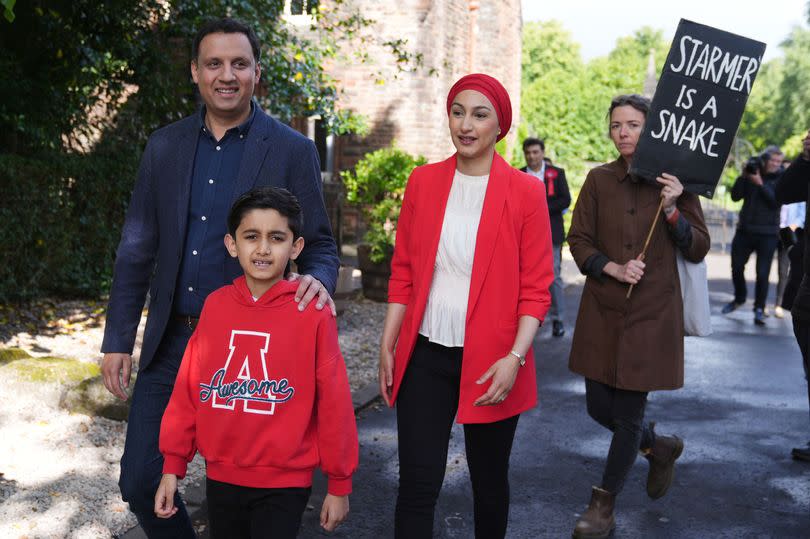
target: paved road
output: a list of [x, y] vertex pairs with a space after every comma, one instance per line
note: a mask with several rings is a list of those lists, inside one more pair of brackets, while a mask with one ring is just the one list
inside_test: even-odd
[[[765, 328], [754, 327], [750, 304], [726, 317], [719, 314], [720, 306], [732, 299], [728, 255], [711, 254], [708, 258], [714, 332], [711, 337], [686, 339], [686, 388], [673, 392], [658, 392], [650, 396], [647, 417], [658, 422], [658, 432], [680, 434], [687, 444], [669, 494], [659, 501], [649, 501], [644, 491], [647, 463], [639, 458], [618, 501], [616, 538], [810, 538], [810, 464], [790, 460], [789, 449], [810, 439], [806, 387], [799, 354], [788, 320], [769, 319]], [[512, 502], [508, 538], [568, 538], [576, 519], [588, 502], [591, 484], [598, 483], [610, 436], [586, 415], [583, 380], [566, 369], [571, 333], [582, 282], [570, 258], [564, 262], [569, 306], [568, 334], [562, 339], [551, 338], [549, 328], [542, 328], [533, 344], [539, 360], [538, 376], [540, 405], [520, 418], [511, 464]], [[300, 537], [313, 538], [328, 536], [355, 539], [385, 539], [393, 536], [392, 527], [397, 477], [397, 457], [394, 412], [375, 403], [359, 414], [358, 423], [361, 446], [361, 467], [356, 476], [350, 519], [331, 535], [320, 530], [317, 521], [325, 484], [318, 476]], [[435, 532], [437, 538], [472, 538], [472, 502], [460, 426], [454, 427], [447, 474], [437, 510]], [[195, 516], [202, 539], [207, 539], [204, 492], [194, 494], [202, 507]], [[142, 532], [134, 528], [125, 539], [142, 539]], [[753, 266], [746, 274], [752, 292]], [[775, 263], [771, 276], [775, 283]]]
[[[648, 418], [658, 421], [658, 432], [679, 434], [687, 442], [670, 493], [659, 501], [649, 501], [643, 489], [648, 464], [639, 458], [618, 501], [616, 537], [692, 538], [787, 537], [810, 537], [810, 465], [790, 460], [789, 449], [810, 438], [807, 398], [799, 354], [787, 320], [768, 319], [767, 328], [755, 327], [748, 307], [727, 317], [713, 315], [714, 334], [707, 338], [686, 340], [686, 387], [679, 391], [653, 393], [648, 406]], [[579, 512], [587, 505], [591, 484], [598, 483], [610, 436], [586, 416], [583, 381], [566, 369], [571, 330], [563, 339], [555, 339], [543, 328], [533, 344], [540, 361], [538, 374], [540, 406], [521, 417], [512, 458], [512, 506], [508, 538], [568, 538]], [[361, 468], [356, 477], [351, 517], [332, 537], [359, 539], [391, 537], [397, 473], [395, 421], [393, 411], [375, 405], [360, 414]], [[456, 425], [451, 444], [448, 470], [436, 515], [435, 534], [441, 538], [472, 538], [472, 504], [461, 429]], [[326, 536], [316, 527], [322, 484], [317, 487], [300, 537]], [[728, 279], [711, 280], [713, 313], [731, 299]], [[570, 317], [574, 318], [581, 287], [577, 285], [567, 287]], [[710, 263], [710, 276], [727, 274], [727, 256]]]

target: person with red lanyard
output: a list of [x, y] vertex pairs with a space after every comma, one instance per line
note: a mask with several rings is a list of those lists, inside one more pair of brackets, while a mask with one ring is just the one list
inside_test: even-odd
[[445, 161], [415, 168], [408, 181], [399, 220], [389, 283], [389, 302], [381, 341], [379, 374], [381, 396], [390, 407], [396, 403], [400, 476], [395, 519], [395, 538], [432, 538], [434, 511], [445, 473], [449, 439], [454, 418], [464, 426], [466, 455], [473, 489], [476, 538], [502, 538], [506, 534], [509, 506], [509, 457], [520, 413], [537, 405], [535, 367], [531, 343], [550, 306], [549, 287], [553, 278], [550, 224], [544, 188], [536, 179], [515, 169], [495, 152], [495, 144], [510, 130], [512, 113], [509, 96], [499, 81], [485, 74], [471, 74], [460, 79], [450, 90], [446, 102], [450, 135], [457, 152]]
[[523, 140], [523, 150], [527, 165], [520, 170], [538, 178], [545, 185], [552, 234], [554, 279], [550, 289], [552, 302], [549, 314], [552, 321], [552, 336], [561, 338], [565, 333], [564, 325], [565, 308], [564, 285], [561, 272], [562, 248], [565, 237], [563, 214], [571, 204], [571, 197], [564, 169], [554, 166], [545, 156], [545, 142], [541, 139], [530, 137]]

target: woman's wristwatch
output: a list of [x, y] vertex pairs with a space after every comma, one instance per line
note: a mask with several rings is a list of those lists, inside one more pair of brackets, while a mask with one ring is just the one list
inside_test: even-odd
[[526, 361], [525, 359], [525, 355], [521, 355], [516, 352], [517, 351], [511, 350], [509, 354], [517, 358], [519, 362], [520, 367], [524, 366]]

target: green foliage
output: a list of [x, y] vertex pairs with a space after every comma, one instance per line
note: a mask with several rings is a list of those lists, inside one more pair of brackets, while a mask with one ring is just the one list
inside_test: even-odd
[[527, 165], [526, 164], [522, 144], [525, 139], [529, 137], [529, 132], [525, 121], [519, 123], [516, 129], [516, 143], [512, 149], [512, 153], [508, 160], [511, 165], [516, 168], [521, 168]]
[[495, 151], [502, 157], [506, 158], [508, 149], [507, 144], [506, 138], [503, 138], [495, 144]]
[[[337, 54], [338, 43], [357, 39], [371, 22], [348, 8], [316, 11], [310, 39], [299, 37], [283, 19], [284, 0], [145, 0], [137, 2], [126, 0], [34, 0], [16, 5], [14, 23], [0, 20], [0, 69], [15, 76], [4, 77], [0, 82], [0, 150], [21, 153], [44, 148], [52, 150], [79, 145], [98, 129], [108, 127], [106, 117], [88, 119], [88, 112], [100, 104], [117, 105], [126, 90], [136, 90], [137, 112], [129, 118], [135, 124], [129, 133], [139, 137], [133, 142], [142, 146], [149, 133], [158, 127], [189, 114], [197, 106], [189, 71], [191, 42], [196, 31], [208, 18], [228, 15], [244, 21], [255, 30], [262, 45], [261, 65], [264, 91], [259, 99], [264, 108], [286, 121], [295, 116], [321, 115], [333, 132], [343, 133], [360, 126], [350, 112], [337, 110], [338, 91], [335, 82], [323, 70], [323, 65]], [[415, 57], [406, 50], [404, 41], [389, 45], [405, 67]], [[339, 8], [344, 1], [332, 2]]]
[[807, 104], [810, 103], [810, 29], [795, 27], [789, 36], [781, 45], [784, 51], [784, 57], [772, 60], [762, 66], [752, 89], [741, 124], [737, 135], [748, 140], [758, 151], [771, 144], [782, 146], [795, 137], [804, 135], [810, 125], [810, 109]]
[[583, 64], [580, 54], [580, 45], [574, 41], [570, 33], [564, 29], [560, 21], [552, 20], [551, 21], [535, 22], [526, 23], [523, 28], [522, 43], [522, 80], [524, 84], [530, 83], [542, 77], [550, 70], [561, 70], [575, 73], [582, 70]]
[[526, 134], [539, 136], [547, 141], [547, 155], [556, 163], [566, 168], [569, 181], [576, 183], [584, 181], [585, 161], [603, 162], [615, 158], [615, 148], [607, 136], [606, 114], [611, 98], [622, 93], [640, 93], [643, 88], [650, 50], [654, 51], [658, 72], [663, 64], [668, 47], [661, 32], [645, 27], [630, 36], [619, 39], [615, 48], [608, 57], [597, 58], [586, 64], [580, 59], [579, 46], [557, 21], [525, 24], [523, 40], [523, 59], [524, 79], [521, 101], [521, 116], [526, 125]]
[[105, 100], [116, 101], [133, 75], [133, 64], [126, 59], [140, 59], [145, 51], [145, 43], [150, 33], [150, 13], [158, 7], [158, 1], [131, 2], [124, 0], [97, 2], [89, 0], [33, 1], [16, 4], [14, 22], [0, 21], [0, 69], [13, 76], [0, 77], [0, 151], [27, 152], [37, 149], [57, 150], [63, 147], [63, 136], [78, 138], [88, 135], [91, 128], [87, 123], [87, 113], [96, 104]]
[[[6, 18], [0, 17], [0, 70], [11, 75], [0, 78], [0, 215], [4, 223], [0, 235], [4, 264], [0, 271], [0, 299], [24, 299], [43, 294], [96, 296], [108, 289], [120, 227], [136, 175], [139, 156], [151, 131], [194, 112], [198, 102], [190, 76], [191, 44], [195, 32], [208, 18], [226, 16], [240, 19], [255, 30], [262, 45], [262, 87], [259, 100], [264, 109], [285, 121], [297, 116], [321, 115], [333, 133], [364, 132], [364, 119], [337, 108], [338, 89], [322, 68], [345, 47], [360, 55], [364, 45], [378, 39], [368, 28], [371, 22], [342, 0], [325, 1], [313, 15], [312, 28], [294, 32], [283, 17], [284, 0], [105, 0], [33, 0], [16, 4], [11, 0], [0, 0]], [[383, 45], [396, 55], [398, 70], [407, 70], [419, 65], [420, 56], [409, 53], [405, 39]]]
[[132, 182], [131, 172], [137, 165], [137, 151], [133, 148], [123, 148], [109, 154], [100, 152], [88, 155], [48, 153], [29, 157], [0, 154], [0, 222], [0, 257], [4, 262], [0, 267], [0, 301], [23, 300], [47, 294], [66, 296], [94, 296], [109, 288], [115, 251], [120, 234], [121, 217], [127, 204]]
[[13, 9], [16, 2], [16, 0], [0, 0], [0, 4], [3, 8], [4, 16], [8, 22], [13, 22], [15, 17]]
[[790, 137], [782, 144], [781, 148], [787, 158], [793, 159], [800, 155], [803, 151], [803, 141], [806, 136], [807, 132], [799, 133]]
[[370, 258], [374, 263], [384, 261], [393, 251], [396, 229], [405, 188], [410, 173], [415, 167], [427, 163], [423, 156], [415, 157], [393, 146], [366, 154], [363, 159], [356, 164], [354, 171], [345, 171], [340, 174], [346, 188], [346, 200], [360, 209], [368, 229], [364, 241], [371, 246]]

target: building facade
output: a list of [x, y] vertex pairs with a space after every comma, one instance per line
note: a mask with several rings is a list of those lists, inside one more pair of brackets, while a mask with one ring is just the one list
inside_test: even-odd
[[[369, 60], [363, 63], [333, 65], [328, 71], [338, 80], [342, 93], [340, 106], [366, 116], [370, 130], [366, 137], [342, 136], [335, 141], [330, 170], [340, 171], [351, 167], [366, 153], [395, 143], [404, 150], [415, 155], [424, 155], [431, 163], [445, 158], [454, 152], [448, 133], [445, 103], [448, 90], [457, 79], [467, 73], [482, 72], [494, 76], [504, 84], [512, 100], [513, 126], [519, 123], [521, 64], [521, 39], [522, 21], [520, 0], [401, 0], [397, 1], [353, 0], [364, 16], [375, 21], [370, 29], [378, 38], [368, 47]], [[410, 52], [421, 56], [421, 62], [411, 71], [397, 73], [395, 56], [381, 43], [399, 39], [407, 40], [405, 46]], [[514, 127], [507, 141], [514, 142]]]
[[[314, 140], [318, 148], [324, 173], [324, 193], [338, 244], [356, 241], [364, 231], [355, 209], [343, 205], [342, 185], [338, 179], [340, 171], [351, 169], [366, 153], [395, 144], [412, 155], [421, 155], [434, 162], [447, 158], [454, 152], [447, 125], [446, 96], [453, 83], [465, 74], [479, 72], [492, 75], [504, 84], [512, 99], [513, 123], [507, 138], [508, 147], [515, 143], [520, 107], [522, 17], [520, 0], [344, 0], [338, 9], [359, 10], [363, 17], [374, 22], [363, 31], [374, 38], [363, 45], [364, 61], [353, 61], [352, 49], [342, 51], [341, 58], [324, 68], [336, 81], [341, 93], [338, 107], [363, 115], [370, 130], [365, 136], [350, 135], [334, 136], [327, 134], [320, 121], [314, 118], [299, 118], [292, 125]], [[327, 0], [287, 0], [285, 15], [287, 20], [310, 38], [314, 37], [308, 30], [312, 21], [308, 14], [320, 4], [329, 9], [336, 7]], [[397, 58], [386, 42], [398, 41], [409, 54], [419, 58], [419, 62], [408, 62], [404, 70], [398, 68]]]

